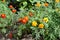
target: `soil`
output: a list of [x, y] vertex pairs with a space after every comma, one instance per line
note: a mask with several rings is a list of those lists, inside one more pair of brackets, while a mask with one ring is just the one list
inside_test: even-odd
[[[31, 34], [27, 35], [24, 35], [22, 39], [20, 40], [35, 40], [33, 39]], [[13, 39], [5, 38], [1, 33], [0, 36], [0, 40], [19, 40], [17, 39], [11, 38]]]

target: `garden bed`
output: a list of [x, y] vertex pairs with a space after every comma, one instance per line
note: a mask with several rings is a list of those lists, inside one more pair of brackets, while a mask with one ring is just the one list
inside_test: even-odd
[[60, 0], [0, 0], [0, 40], [60, 40]]

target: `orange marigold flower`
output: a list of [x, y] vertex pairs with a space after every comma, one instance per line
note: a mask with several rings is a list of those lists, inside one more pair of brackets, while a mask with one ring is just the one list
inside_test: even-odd
[[5, 2], [5, 0], [2, 0], [2, 2]]
[[48, 7], [49, 4], [48, 3], [44, 3], [44, 6]]
[[44, 28], [44, 24], [39, 24], [38, 27], [40, 28]]

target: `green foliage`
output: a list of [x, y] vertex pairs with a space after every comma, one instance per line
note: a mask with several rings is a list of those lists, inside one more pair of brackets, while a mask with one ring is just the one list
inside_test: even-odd
[[[0, 17], [0, 27], [4, 28], [0, 31], [2, 31], [2, 33], [6, 33], [6, 32], [8, 29], [4, 27], [10, 27], [8, 26], [12, 27], [12, 30], [17, 30], [16, 36], [17, 35], [19, 39], [25, 31], [27, 34], [29, 32], [30, 34], [30, 31], [32, 35], [36, 40], [40, 40], [40, 39], [43, 35], [43, 39], [46, 40], [57, 40], [57, 36], [58, 37], [60, 38], [60, 2], [58, 3], [55, 2], [55, 0], [15, 0], [14, 3], [18, 3], [19, 1], [19, 6], [18, 4], [19, 8], [20, 11], [18, 11], [15, 13], [12, 12], [8, 7], [8, 5], [10, 1], [8, 1], [4, 3], [0, 1], [0, 14], [4, 13], [5, 15], [6, 13], [6, 18], [4, 19]], [[20, 23], [22, 22], [18, 23], [18, 19], [21, 18], [26, 17], [24, 16], [28, 16], [29, 19], [27, 23], [25, 24]], [[33, 25], [32, 27], [32, 22], [35, 21], [39, 24], [35, 27]], [[38, 2], [42, 3], [41, 4], [41, 6], [40, 7], [36, 7], [35, 4]], [[44, 28], [39, 28], [38, 25], [42, 23], [43, 25], [44, 23]], [[41, 20], [45, 19], [43, 18], [48, 18], [48, 22], [47, 23]], [[44, 6], [45, 1], [46, 2], [48, 2], [48, 7]], [[29, 12], [31, 12], [35, 15], [31, 16], [33, 17], [29, 16]], [[13, 9], [14, 9], [14, 8], [13, 7]], [[16, 14], [17, 13], [19, 14]], [[28, 32], [27, 33], [27, 31], [28, 31]], [[42, 36], [41, 37], [41, 35], [42, 35]]]
[[8, 7], [6, 3], [4, 3], [0, 2], [0, 14], [6, 14], [6, 19], [4, 19], [0, 17], [0, 27], [5, 27], [9, 25], [12, 25], [13, 17], [14, 15], [13, 14]]

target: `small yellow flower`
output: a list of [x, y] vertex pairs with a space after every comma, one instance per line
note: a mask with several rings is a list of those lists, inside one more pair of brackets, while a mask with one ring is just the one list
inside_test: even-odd
[[40, 28], [44, 28], [44, 24], [39, 24], [38, 27]]
[[60, 2], [58, 1], [60, 0], [55, 0], [56, 3]]
[[35, 6], [40, 7], [41, 6], [40, 2], [37, 2], [35, 5]]
[[35, 21], [33, 21], [32, 24], [32, 26], [37, 26], [37, 22]]
[[44, 18], [43, 21], [47, 23], [48, 22], [48, 18]]

